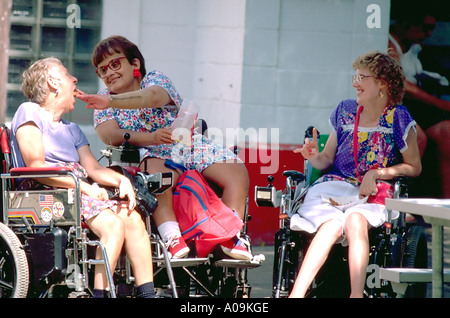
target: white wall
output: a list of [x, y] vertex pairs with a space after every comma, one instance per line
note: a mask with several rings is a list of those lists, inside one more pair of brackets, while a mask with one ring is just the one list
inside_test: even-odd
[[[272, 127], [280, 129], [280, 143], [303, 143], [304, 130], [312, 124], [324, 132], [329, 132], [328, 118], [332, 110], [341, 99], [354, 97], [354, 91], [351, 85], [350, 76], [353, 72], [351, 65], [355, 57], [371, 49], [386, 50], [390, 7], [390, 1], [350, 0], [247, 0], [246, 33], [241, 115], [241, 126], [245, 129], [249, 127]], [[381, 28], [368, 29], [366, 21], [369, 15], [366, 11], [368, 4], [377, 3], [381, 10]]]
[[[122, 34], [140, 46], [146, 60], [147, 70], [159, 69], [169, 76], [184, 98], [194, 99], [201, 107], [200, 117], [205, 118], [210, 127], [218, 128], [225, 133], [226, 128], [278, 128], [281, 144], [302, 143], [304, 129], [314, 123], [322, 132], [328, 132], [328, 116], [341, 99], [355, 97], [349, 76], [353, 73], [351, 62], [359, 55], [371, 49], [386, 50], [389, 22], [390, 0], [163, 0], [107, 0], [104, 4], [102, 38], [114, 34]], [[378, 4], [380, 11], [380, 28], [368, 28], [367, 20], [372, 13], [366, 11], [370, 4]]]

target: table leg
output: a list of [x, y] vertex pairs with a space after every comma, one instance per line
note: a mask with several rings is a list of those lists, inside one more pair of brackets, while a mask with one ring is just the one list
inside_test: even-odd
[[443, 227], [435, 224], [436, 225], [432, 225], [432, 287], [432, 298], [442, 298], [443, 294]]

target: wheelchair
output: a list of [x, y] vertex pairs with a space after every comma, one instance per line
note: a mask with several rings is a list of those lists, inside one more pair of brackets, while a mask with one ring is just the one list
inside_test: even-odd
[[[279, 209], [279, 230], [275, 233], [274, 246], [273, 285], [272, 297], [277, 298], [284, 298], [288, 297], [292, 289], [304, 257], [314, 235], [301, 231], [294, 231], [290, 229], [290, 218], [297, 210], [310, 186], [320, 173], [305, 160], [305, 174], [295, 170], [288, 170], [281, 173], [285, 178], [285, 188], [279, 191], [273, 186], [274, 176], [268, 176], [268, 186], [255, 186], [255, 201], [258, 206], [267, 206]], [[378, 228], [374, 228], [369, 231], [369, 262], [364, 293], [366, 298], [393, 298], [397, 296], [393, 290], [390, 282], [379, 278], [379, 269], [393, 267], [420, 268], [428, 268], [428, 257], [427, 242], [424, 230], [421, 225], [406, 222], [405, 213], [400, 212], [399, 219], [390, 219], [391, 211], [388, 211], [389, 218], [385, 224]], [[332, 249], [326, 261], [310, 286], [306, 297], [317, 298], [331, 298], [348, 297], [350, 293], [350, 283], [347, 254], [347, 248], [337, 243]], [[405, 297], [426, 298], [426, 283], [416, 283], [409, 285]], [[394, 184], [394, 197], [408, 197], [408, 179], [397, 179]], [[318, 140], [319, 150], [323, 150], [328, 135], [320, 135]], [[305, 133], [305, 137], [312, 138], [312, 127], [308, 127]]]
[[[194, 242], [188, 243], [191, 251], [185, 258], [168, 260], [165, 245], [152, 221], [150, 224], [150, 235], [153, 255], [154, 277], [155, 288], [159, 297], [189, 297], [193, 298], [208, 297], [233, 298], [248, 298], [251, 294], [251, 287], [248, 281], [248, 270], [260, 266], [264, 260], [264, 255], [257, 255], [250, 261], [243, 260], [229, 259], [218, 247], [206, 257], [196, 257]], [[137, 167], [140, 163], [139, 148], [133, 146], [128, 143], [129, 135], [125, 133], [124, 142], [120, 147], [108, 146], [102, 153], [102, 159], [107, 158], [107, 166], [120, 168], [131, 173], [145, 184], [152, 193], [158, 194], [169, 190], [173, 184], [173, 172], [160, 173], [153, 175], [140, 171]], [[250, 218], [248, 211], [248, 203], [244, 215], [244, 225], [239, 236], [251, 244], [250, 238], [247, 234], [248, 222]], [[203, 120], [198, 120], [197, 124], [200, 125], [201, 132], [205, 133], [207, 126]], [[214, 184], [209, 184], [220, 197], [220, 189]], [[167, 161], [166, 165], [173, 168], [173, 163]]]
[[[0, 220], [0, 298], [87, 298], [92, 296], [93, 266], [101, 264], [105, 266], [109, 289], [109, 297], [133, 297], [134, 279], [129, 262], [123, 251], [114, 272], [110, 268], [106, 251], [104, 246], [82, 221], [80, 211], [81, 199], [80, 180], [67, 168], [57, 167], [35, 168], [11, 168], [10, 160], [9, 133], [8, 128], [4, 125], [0, 126], [2, 165], [1, 184], [2, 194]], [[18, 180], [38, 177], [72, 177], [75, 183], [75, 189], [17, 190], [15, 184]], [[153, 195], [143, 187], [139, 180], [132, 180], [141, 214], [147, 222], [157, 203]], [[164, 182], [159, 175], [153, 177], [153, 184], [159, 190]], [[102, 259], [94, 259], [97, 247], [101, 251]], [[111, 198], [115, 195], [113, 189], [109, 189]], [[169, 275], [171, 270], [170, 266], [166, 268]]]
[[[87, 298], [92, 296], [93, 265], [101, 264], [105, 265], [111, 298], [122, 297], [133, 297], [134, 278], [130, 264], [124, 252], [120, 257], [113, 273], [110, 268], [107, 254], [104, 247], [82, 222], [80, 212], [81, 195], [78, 178], [67, 168], [11, 168], [8, 127], [0, 126], [2, 165], [1, 181], [2, 191], [2, 209], [0, 215], [0, 298]], [[154, 194], [162, 193], [173, 186], [173, 173], [159, 173], [152, 175], [143, 172], [137, 167], [139, 163], [139, 149], [129, 145], [125, 134], [125, 142], [119, 147], [109, 147], [101, 153], [108, 159], [109, 167], [130, 177], [135, 188], [138, 205], [148, 212], [144, 217], [150, 238], [153, 257], [155, 289], [159, 297], [209, 297], [246, 298], [250, 296], [251, 287], [248, 283], [247, 270], [260, 266], [264, 259], [260, 256], [248, 261], [228, 259], [217, 250], [205, 258], [198, 258], [193, 254], [183, 259], [170, 259], [165, 245], [151, 222], [151, 215], [156, 205]], [[68, 177], [72, 177], [76, 185], [75, 189], [37, 190], [17, 191], [14, 186], [16, 180], [25, 178], [48, 177]], [[244, 227], [241, 232], [241, 237], [250, 241], [247, 235], [247, 222], [250, 218], [246, 209]], [[102, 251], [102, 260], [94, 259], [95, 247]], [[111, 188], [111, 197], [116, 194]]]

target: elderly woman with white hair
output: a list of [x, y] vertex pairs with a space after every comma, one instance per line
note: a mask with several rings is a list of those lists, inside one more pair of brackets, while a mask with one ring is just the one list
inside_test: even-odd
[[[22, 90], [29, 101], [20, 105], [11, 123], [11, 145], [13, 152], [13, 166], [18, 167], [35, 167], [58, 166], [68, 167], [79, 177], [82, 196], [81, 212], [82, 219], [100, 239], [106, 249], [111, 268], [114, 270], [124, 244], [136, 278], [136, 297], [154, 297], [153, 274], [150, 241], [141, 215], [135, 210], [136, 200], [133, 187], [129, 179], [114, 171], [100, 165], [92, 153], [87, 139], [78, 125], [63, 119], [64, 115], [74, 110], [76, 85], [77, 79], [70, 74], [59, 59], [51, 57], [39, 60], [30, 66], [23, 74]], [[27, 179], [19, 186], [23, 188], [74, 188], [74, 182], [70, 177], [60, 178], [40, 178], [35, 180]], [[104, 265], [96, 265], [95, 272], [93, 297], [106, 297], [108, 285]], [[109, 200], [106, 190], [99, 185], [119, 188], [121, 201]], [[85, 181], [87, 177], [93, 180], [94, 185]]]

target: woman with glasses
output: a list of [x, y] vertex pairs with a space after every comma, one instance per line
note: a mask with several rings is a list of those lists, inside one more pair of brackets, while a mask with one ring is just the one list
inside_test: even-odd
[[[136, 279], [137, 296], [145, 298], [154, 297], [153, 275], [151, 249], [147, 230], [139, 212], [135, 211], [136, 201], [134, 190], [130, 180], [122, 175], [100, 165], [91, 152], [88, 141], [79, 126], [63, 119], [64, 115], [74, 110], [76, 85], [77, 79], [70, 74], [58, 58], [46, 58], [33, 63], [23, 74], [22, 91], [29, 101], [20, 105], [11, 123], [11, 144], [14, 167], [40, 167], [53, 166], [68, 167], [80, 178], [81, 198], [81, 217], [105, 246], [112, 271], [113, 271], [124, 246]], [[74, 188], [74, 181], [71, 177], [63, 178], [50, 178], [26, 179], [17, 187], [25, 189]], [[106, 296], [108, 285], [104, 265], [95, 265], [95, 272], [93, 297], [102, 298]], [[105, 189], [101, 185], [118, 188], [123, 202], [110, 200]], [[88, 177], [97, 183], [92, 184], [85, 181]]]
[[[88, 104], [87, 108], [94, 108], [94, 123], [98, 134], [104, 143], [111, 145], [121, 145], [125, 131], [130, 134], [129, 142], [133, 145], [142, 147], [145, 151], [140, 165], [141, 169], [150, 173], [173, 171], [175, 176], [174, 185], [181, 172], [165, 166], [165, 161], [170, 160], [189, 169], [196, 169], [208, 180], [217, 184], [223, 190], [222, 201], [243, 219], [249, 183], [247, 170], [242, 162], [228, 149], [212, 142], [204, 136], [193, 132], [193, 147], [188, 149], [182, 147], [179, 142], [172, 140], [171, 124], [177, 116], [182, 100], [171, 80], [159, 71], [146, 72], [144, 57], [136, 45], [122, 36], [112, 36], [98, 43], [93, 52], [93, 63], [97, 69], [97, 73], [107, 87], [97, 95], [89, 95], [79, 92], [77, 97]], [[175, 258], [183, 257], [190, 251], [183, 239], [173, 210], [172, 195], [170, 190], [156, 196], [159, 203], [154, 215], [154, 220], [163, 239], [167, 243], [170, 254]], [[250, 259], [252, 255], [237, 236], [234, 240], [224, 243], [220, 246], [226, 254], [234, 258]]]
[[[351, 292], [350, 297], [363, 297], [363, 293], [369, 257], [369, 247], [368, 228], [381, 226], [387, 219], [383, 196], [378, 200], [381, 195], [380, 181], [389, 180], [399, 176], [417, 177], [421, 171], [421, 162], [416, 137], [415, 122], [404, 106], [400, 106], [404, 92], [404, 76], [401, 68], [397, 61], [386, 54], [378, 52], [370, 52], [357, 58], [352, 65], [356, 72], [352, 77], [353, 86], [356, 91], [356, 100], [343, 100], [330, 116], [331, 132], [324, 149], [319, 153], [317, 142], [317, 134], [315, 130], [312, 140], [306, 139], [303, 147], [294, 151], [301, 154], [316, 168], [325, 172], [308, 191], [303, 203], [291, 220], [291, 229], [297, 231], [306, 231], [315, 235], [306, 254], [292, 291], [289, 297], [304, 297], [312, 281], [324, 263], [333, 245], [339, 243], [349, 246], [348, 253]], [[353, 197], [353, 203], [343, 208], [348, 197]]]

